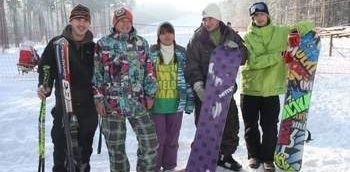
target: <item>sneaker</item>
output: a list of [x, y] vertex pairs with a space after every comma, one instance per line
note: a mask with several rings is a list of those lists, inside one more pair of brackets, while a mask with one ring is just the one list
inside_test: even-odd
[[273, 162], [264, 162], [263, 165], [265, 172], [275, 172], [275, 167]]
[[228, 169], [234, 171], [240, 171], [242, 169], [242, 165], [237, 162], [237, 161], [232, 158], [232, 156], [229, 156], [221, 154], [219, 157], [219, 159], [217, 163], [217, 165], [226, 169]]
[[254, 169], [258, 169], [260, 165], [260, 161], [256, 158], [250, 158], [248, 161], [248, 165], [249, 167]]

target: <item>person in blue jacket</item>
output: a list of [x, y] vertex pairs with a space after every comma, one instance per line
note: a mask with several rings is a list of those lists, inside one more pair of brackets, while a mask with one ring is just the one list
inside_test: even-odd
[[153, 106], [151, 110], [153, 122], [154, 122], [156, 129], [159, 146], [157, 156], [157, 161], [156, 172], [160, 171], [161, 166], [164, 171], [169, 170], [174, 170], [177, 165], [177, 154], [179, 146], [178, 142], [179, 138], [183, 114], [184, 112], [191, 113], [194, 108], [192, 90], [190, 86], [186, 83], [184, 72], [186, 57], [186, 53], [185, 48], [175, 43], [175, 29], [168, 21], [160, 24], [157, 30], [157, 44], [151, 46], [151, 55], [150, 55], [156, 70], [156, 77], [158, 85]]

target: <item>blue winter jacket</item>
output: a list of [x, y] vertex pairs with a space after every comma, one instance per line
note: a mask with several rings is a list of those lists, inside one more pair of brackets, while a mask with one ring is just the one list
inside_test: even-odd
[[[178, 111], [184, 111], [187, 113], [191, 113], [194, 109], [194, 100], [193, 91], [190, 85], [186, 82], [185, 78], [184, 67], [185, 69], [186, 55], [186, 51], [184, 47], [177, 45], [176, 45], [174, 50], [175, 56], [176, 59], [178, 64], [177, 73], [177, 86], [179, 95], [177, 112]], [[161, 52], [160, 51], [159, 45], [152, 45], [151, 47], [151, 51], [150, 56], [152, 60], [153, 64], [157, 64], [157, 59], [158, 61]]]

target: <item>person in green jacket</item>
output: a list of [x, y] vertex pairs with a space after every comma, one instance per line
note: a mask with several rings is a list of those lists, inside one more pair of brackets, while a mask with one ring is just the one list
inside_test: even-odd
[[[249, 11], [252, 21], [244, 37], [244, 40], [249, 54], [246, 62], [241, 71], [241, 109], [245, 127], [245, 139], [248, 153], [249, 167], [256, 169], [263, 163], [264, 169], [268, 171], [275, 171], [273, 160], [274, 152], [277, 139], [277, 129], [278, 117], [280, 110], [279, 94], [284, 94], [286, 90], [287, 66], [283, 60], [282, 53], [287, 49], [288, 36], [293, 30], [297, 30], [299, 34], [303, 35], [312, 30], [312, 24], [308, 22], [301, 22], [291, 26], [277, 26], [272, 23], [269, 14], [268, 8], [266, 4], [262, 2], [258, 2], [253, 4], [249, 9]], [[262, 138], [260, 138], [259, 123], [262, 130]]]

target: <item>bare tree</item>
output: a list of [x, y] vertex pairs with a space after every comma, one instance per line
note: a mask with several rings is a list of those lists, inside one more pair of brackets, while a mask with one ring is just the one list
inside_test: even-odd
[[11, 19], [13, 28], [12, 27], [13, 31], [14, 41], [16, 47], [19, 47], [19, 45], [21, 41], [22, 36], [20, 32], [19, 33], [18, 20], [18, 16], [17, 9], [19, 6], [19, 1], [17, 0], [9, 0], [8, 3], [11, 15]]
[[132, 8], [135, 4], [135, 0], [88, 0], [90, 1], [82, 0], [0, 0], [0, 46], [3, 48], [8, 48], [10, 44], [14, 43], [17, 47], [23, 39], [26, 39], [37, 41], [46, 40], [46, 42], [52, 37], [62, 32], [62, 28], [68, 23], [69, 12], [76, 4], [81, 3], [89, 7], [91, 11], [93, 31], [96, 33], [106, 33], [111, 24], [111, 14], [119, 5], [126, 5]]
[[0, 42], [2, 47], [6, 49], [7, 48], [9, 48], [9, 42], [7, 28], [6, 20], [5, 15], [5, 4], [4, 0], [0, 0], [0, 30], [1, 28], [0, 35]]
[[[0, 0], [0, 44], [3, 48], [7, 48], [11, 42], [18, 46], [24, 36], [31, 40], [41, 41], [44, 37], [46, 41], [55, 35], [59, 34], [64, 26], [68, 23], [69, 12], [76, 4], [81, 3], [89, 7], [91, 11], [92, 21], [92, 31], [96, 34], [100, 33], [105, 34], [111, 26], [111, 16], [113, 11], [118, 7], [122, 5], [126, 5], [133, 8], [135, 4], [135, 0], [79, 0]], [[278, 24], [290, 24], [302, 20], [309, 20], [314, 22], [316, 26], [323, 26], [350, 25], [350, 0], [297, 0], [293, 1], [285, 0], [266, 0], [270, 10], [270, 15], [273, 21]], [[250, 5], [259, 0], [238, 1], [240, 0], [222, 0], [219, 4], [223, 13], [223, 18], [225, 22], [230, 21], [235, 29], [241, 30], [245, 30], [250, 23], [251, 19], [248, 13], [248, 9]]]
[[[272, 15], [273, 18], [279, 18], [279, 16], [282, 16], [286, 19], [282, 20], [276, 20], [282, 22], [280, 23], [289, 24], [294, 23], [301, 20], [309, 20], [314, 22], [316, 26], [320, 26], [325, 27], [341, 25], [350, 25], [350, 0], [297, 0], [293, 1], [283, 0], [269, 0], [269, 5], [279, 4], [281, 9], [284, 9], [284, 13], [278, 13], [273, 12]], [[276, 8], [273, 5], [272, 9]]]
[[247, 0], [243, 1], [237, 0], [225, 0], [220, 3], [219, 4], [219, 5], [222, 10], [222, 14], [223, 20], [227, 22], [231, 22], [232, 26], [235, 30], [246, 30], [247, 26], [250, 24], [251, 20], [248, 12], [249, 6], [253, 3], [252, 0]]

